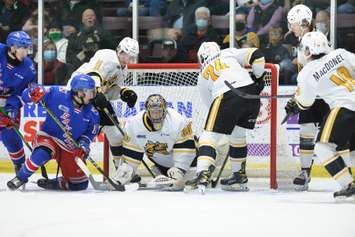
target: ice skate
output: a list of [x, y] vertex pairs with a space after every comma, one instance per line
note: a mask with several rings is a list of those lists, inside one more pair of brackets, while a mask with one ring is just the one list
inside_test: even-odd
[[311, 180], [310, 175], [310, 168], [302, 168], [301, 172], [293, 181], [294, 186], [296, 191], [304, 191], [308, 190], [309, 184]]
[[355, 181], [354, 181], [351, 183], [346, 187], [339, 191], [335, 192], [334, 191], [334, 195], [333, 193], [334, 198], [338, 199], [342, 199], [353, 196], [354, 198], [355, 190]]
[[196, 174], [198, 175], [193, 179], [186, 182], [185, 185], [184, 192], [190, 192], [196, 190], [197, 190], [202, 194], [204, 194], [207, 186], [210, 184], [211, 180], [211, 176], [214, 169], [214, 166], [210, 166], [208, 170], [204, 170]]
[[226, 179], [222, 179], [220, 183], [221, 185], [222, 190], [229, 191], [249, 191], [248, 187], [247, 186], [248, 180], [245, 169], [245, 163], [244, 161], [241, 165], [241, 169], [237, 172], [232, 173], [232, 175], [231, 177]]
[[20, 187], [26, 183], [28, 182], [26, 181], [20, 180], [18, 176], [16, 176], [16, 177], [9, 181], [7, 183], [8, 188], [12, 190], [16, 190]]

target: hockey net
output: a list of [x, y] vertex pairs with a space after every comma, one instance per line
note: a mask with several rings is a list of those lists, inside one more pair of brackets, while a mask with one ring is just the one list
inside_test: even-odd
[[[129, 73], [127, 78], [124, 83], [124, 86], [132, 87], [138, 93], [138, 102], [134, 109], [128, 109], [124, 103], [117, 102], [116, 107], [118, 111], [117, 116], [124, 120], [144, 109], [144, 102], [149, 95], [157, 92], [165, 97], [169, 107], [172, 107], [192, 121], [194, 133], [198, 136], [202, 132], [208, 110], [201, 98], [197, 86], [197, 80], [199, 69], [199, 64], [135, 64], [128, 67]], [[291, 155], [290, 149], [288, 145], [286, 129], [280, 125], [281, 117], [278, 112], [277, 105], [277, 99], [261, 99], [261, 106], [255, 129], [247, 133], [248, 152], [247, 163], [247, 171], [248, 177], [270, 177], [270, 187], [274, 189], [283, 186], [289, 186], [291, 178], [296, 174], [295, 162]], [[278, 87], [278, 66], [273, 64], [266, 64], [267, 75], [265, 79], [265, 87], [260, 95], [276, 95]], [[217, 173], [219, 168], [228, 152], [228, 142], [227, 138], [220, 140], [217, 159]], [[108, 173], [112, 164], [109, 158], [108, 146], [106, 142], [104, 156], [104, 168]], [[231, 172], [230, 165], [228, 162], [223, 175], [229, 175]]]

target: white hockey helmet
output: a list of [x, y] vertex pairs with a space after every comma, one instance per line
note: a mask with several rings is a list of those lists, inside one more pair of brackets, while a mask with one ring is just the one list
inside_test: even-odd
[[[299, 47], [298, 58], [300, 64], [302, 65], [306, 65], [309, 58], [313, 55], [317, 55], [326, 54], [330, 52], [331, 48], [328, 41], [326, 36], [321, 32], [308, 32], [303, 36]], [[305, 52], [308, 51], [307, 53]]]
[[300, 46], [301, 49], [304, 50], [308, 49], [311, 55], [315, 55], [326, 54], [331, 50], [327, 37], [321, 32], [307, 32], [302, 38]]
[[300, 25], [301, 26], [308, 26], [311, 24], [312, 20], [312, 12], [310, 8], [305, 5], [301, 4], [298, 4], [291, 8], [287, 15], [287, 19], [289, 24], [293, 24], [296, 23]]
[[126, 37], [122, 39], [117, 47], [117, 51], [118, 53], [123, 52], [127, 53], [130, 57], [137, 58], [139, 53], [139, 46], [138, 41], [134, 39], [129, 37]]
[[199, 62], [202, 64], [203, 64], [206, 59], [211, 56], [219, 53], [220, 52], [220, 48], [218, 44], [215, 42], [203, 42], [200, 47], [197, 54]]

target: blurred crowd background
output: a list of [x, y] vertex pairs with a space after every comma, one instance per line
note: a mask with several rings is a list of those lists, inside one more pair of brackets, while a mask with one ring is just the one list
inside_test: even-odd
[[[43, 49], [44, 71], [44, 84], [64, 85], [74, 70], [90, 59], [98, 49], [108, 48], [115, 49], [119, 41], [126, 36], [132, 36], [132, 0], [46, 0], [44, 4], [44, 38]], [[229, 0], [139, 0], [138, 14], [140, 54], [139, 63], [197, 63], [196, 52], [203, 41], [215, 41], [223, 48], [229, 47]], [[304, 4], [312, 9], [314, 18], [313, 26], [316, 30], [321, 31], [329, 37], [330, 19], [329, 9], [331, 0], [237, 0], [235, 19], [235, 37], [234, 41], [237, 48], [248, 47], [256, 47], [262, 49], [268, 62], [280, 65], [280, 84], [292, 85], [296, 83], [297, 70], [295, 45], [297, 45], [297, 38], [289, 33], [286, 16], [289, 9], [296, 4]], [[9, 32], [19, 30], [23, 30], [29, 33], [33, 40], [34, 46], [30, 55], [37, 63], [37, 21], [38, 17], [37, 0], [0, 0], [0, 42], [4, 43]], [[355, 0], [337, 0], [336, 48], [344, 48], [355, 53]]]

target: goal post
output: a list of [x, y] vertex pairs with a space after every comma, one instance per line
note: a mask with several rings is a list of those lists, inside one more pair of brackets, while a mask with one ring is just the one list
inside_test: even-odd
[[[128, 75], [124, 82], [123, 86], [131, 87], [138, 95], [138, 102], [133, 110], [126, 108], [126, 110], [122, 109], [126, 105], [122, 103], [114, 106], [116, 108], [120, 107], [121, 111], [118, 115], [120, 119], [124, 120], [144, 109], [144, 101], [150, 94], [157, 93], [161, 94], [166, 98], [169, 107], [172, 107], [192, 121], [194, 133], [198, 136], [203, 129], [204, 124], [208, 109], [204, 104], [199, 94], [197, 86], [197, 79], [200, 67], [199, 64], [170, 64], [150, 63], [148, 64], [132, 64], [128, 65]], [[252, 131], [248, 131], [247, 138], [248, 147], [247, 168], [248, 175], [259, 177], [269, 177], [270, 181], [270, 187], [274, 189], [278, 188], [280, 178], [294, 175], [294, 160], [290, 155], [290, 150], [287, 139], [286, 128], [279, 124], [281, 120], [277, 109], [278, 103], [277, 98], [261, 99], [261, 109], [256, 124], [256, 128]], [[265, 78], [265, 87], [261, 94], [264, 95], [277, 95], [278, 91], [278, 83], [279, 69], [278, 65], [266, 63], [265, 67], [267, 74]], [[112, 163], [109, 158], [107, 142], [105, 142], [104, 161], [104, 170], [109, 173]], [[219, 158], [224, 158], [228, 151], [228, 142], [226, 137], [220, 144], [222, 149], [218, 150]]]

